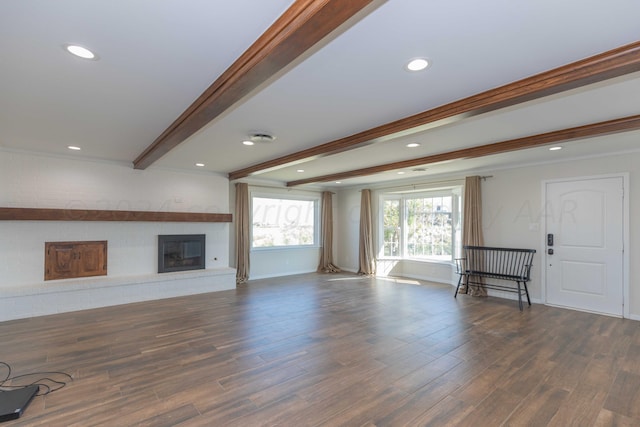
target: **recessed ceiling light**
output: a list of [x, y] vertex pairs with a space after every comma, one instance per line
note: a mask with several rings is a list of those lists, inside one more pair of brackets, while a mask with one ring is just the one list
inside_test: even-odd
[[243, 144], [249, 146], [255, 145], [254, 144], [254, 142], [250, 140], [246, 140], [242, 141]]
[[336, 184], [341, 184], [341, 181], [335, 181]]
[[299, 173], [303, 173], [304, 171], [304, 169], [298, 169], [297, 172]]
[[93, 60], [97, 60], [98, 58], [96, 54], [90, 50], [82, 46], [70, 44], [64, 46], [67, 51], [72, 54], [78, 57], [85, 59]]
[[560, 146], [553, 146], [555, 147], [550, 147], [549, 150], [551, 151], [555, 151], [560, 150], [563, 148]]
[[410, 71], [420, 71], [425, 69], [429, 66], [429, 62], [427, 59], [423, 58], [416, 58], [409, 61], [406, 66], [406, 69]]
[[420, 146], [420, 144], [418, 143], [410, 143], [406, 144], [406, 147], [411, 148], [415, 148]]
[[195, 166], [198, 167], [203, 167], [206, 165], [203, 163], [195, 163]]
[[81, 150], [81, 148], [77, 146], [68, 146], [67, 148], [71, 150], [77, 151]]
[[399, 175], [402, 175], [406, 173], [404, 171], [400, 171], [396, 173]]

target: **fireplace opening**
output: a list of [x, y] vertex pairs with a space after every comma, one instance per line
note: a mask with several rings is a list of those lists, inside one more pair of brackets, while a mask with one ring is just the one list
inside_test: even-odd
[[198, 235], [158, 235], [158, 273], [203, 269], [205, 268], [205, 234]]

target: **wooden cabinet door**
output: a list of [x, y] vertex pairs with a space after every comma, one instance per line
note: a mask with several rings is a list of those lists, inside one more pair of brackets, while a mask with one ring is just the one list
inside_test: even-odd
[[76, 245], [75, 250], [76, 255], [75, 262], [75, 270], [77, 277], [82, 277], [102, 275], [107, 275], [106, 242], [90, 242]]
[[86, 242], [45, 242], [45, 280], [50, 280], [107, 275], [107, 241], [90, 241]]
[[47, 244], [45, 259], [45, 280], [49, 280], [73, 277], [73, 268], [72, 264], [73, 260], [73, 245], [63, 244]]

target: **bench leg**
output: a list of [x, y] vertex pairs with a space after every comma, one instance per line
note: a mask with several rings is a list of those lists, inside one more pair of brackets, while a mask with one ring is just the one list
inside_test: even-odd
[[463, 277], [462, 273], [459, 278], [459, 279], [454, 296], [454, 298], [457, 298], [457, 293], [458, 295], [460, 285]]
[[517, 281], [518, 289], [518, 297], [519, 307], [520, 311], [523, 311], [523, 306], [521, 288], [521, 282], [519, 281]]
[[529, 307], [530, 305], [531, 307], [530, 295], [529, 297], [528, 288], [526, 282], [523, 282], [523, 284], [527, 299]]

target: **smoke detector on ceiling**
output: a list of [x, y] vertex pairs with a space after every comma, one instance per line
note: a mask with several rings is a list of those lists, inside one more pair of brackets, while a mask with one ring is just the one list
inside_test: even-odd
[[250, 140], [256, 143], [266, 143], [271, 142], [275, 140], [275, 136], [264, 133], [255, 133], [250, 135]]

